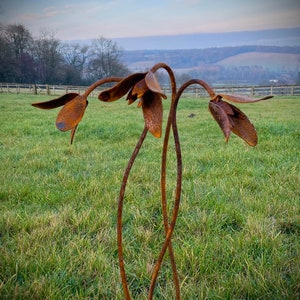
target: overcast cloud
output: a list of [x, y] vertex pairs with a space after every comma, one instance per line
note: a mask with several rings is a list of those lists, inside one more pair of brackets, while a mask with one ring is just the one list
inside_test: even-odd
[[37, 37], [42, 29], [46, 29], [62, 40], [92, 39], [101, 36], [108, 38], [165, 35], [196, 33], [226, 32], [252, 30], [300, 27], [300, 0], [253, 0], [249, 1], [227, 0], [154, 0], [149, 1], [133, 0], [87, 0], [83, 1], [75, 0], [2, 0], [0, 6], [0, 13], [1, 23], [8, 24], [22, 23]]

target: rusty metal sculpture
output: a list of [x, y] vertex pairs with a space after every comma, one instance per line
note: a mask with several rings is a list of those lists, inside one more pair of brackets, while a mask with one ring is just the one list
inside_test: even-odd
[[[125, 191], [129, 175], [132, 167], [146, 136], [148, 131], [154, 136], [158, 138], [162, 136], [162, 127], [163, 113], [162, 98], [168, 98], [162, 91], [154, 73], [159, 69], [164, 69], [168, 73], [172, 88], [171, 103], [165, 133], [162, 151], [161, 182], [161, 199], [162, 211], [165, 234], [165, 239], [153, 270], [149, 290], [148, 298], [152, 300], [158, 274], [165, 254], [168, 248], [170, 258], [176, 295], [176, 299], [180, 299], [180, 286], [171, 239], [173, 234], [179, 210], [182, 181], [182, 163], [180, 143], [177, 126], [176, 110], [179, 100], [186, 88], [193, 84], [197, 84], [203, 87], [210, 97], [209, 110], [219, 125], [224, 134], [227, 143], [231, 132], [239, 136], [251, 146], [255, 146], [257, 142], [257, 136], [255, 128], [244, 113], [236, 107], [221, 99], [225, 99], [232, 102], [243, 103], [255, 102], [272, 98], [272, 96], [268, 96], [258, 99], [235, 95], [223, 94], [216, 94], [210, 86], [202, 80], [196, 79], [189, 80], [177, 90], [174, 73], [170, 67], [163, 63], [157, 63], [146, 73], [136, 73], [124, 78], [114, 77], [102, 79], [93, 84], [81, 95], [74, 93], [69, 93], [59, 98], [44, 102], [32, 103], [33, 106], [43, 109], [50, 109], [63, 106], [57, 117], [56, 124], [57, 128], [62, 131], [71, 131], [71, 144], [73, 141], [75, 132], [88, 104], [87, 98], [94, 89], [106, 83], [116, 83], [113, 87], [103, 90], [98, 97], [100, 101], [111, 102], [117, 100], [127, 95], [128, 105], [139, 99], [138, 106], [142, 108], [145, 122], [144, 128], [125, 169], [119, 193], [117, 219], [117, 239], [119, 266], [125, 298], [131, 299], [130, 292], [128, 287], [123, 254], [122, 217]], [[173, 133], [177, 163], [177, 176], [174, 203], [169, 221], [167, 205], [166, 178], [167, 152], [171, 128]]]

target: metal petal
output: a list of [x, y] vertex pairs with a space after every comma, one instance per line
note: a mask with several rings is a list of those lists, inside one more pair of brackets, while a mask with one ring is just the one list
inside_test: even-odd
[[229, 118], [231, 122], [231, 127], [232, 125], [231, 131], [240, 137], [245, 141], [252, 147], [256, 145], [258, 140], [257, 134], [255, 128], [246, 115], [240, 110], [236, 107], [230, 104], [229, 104], [234, 112], [234, 114], [233, 115], [229, 115]]
[[162, 97], [165, 99], [168, 97], [163, 93], [161, 89], [158, 81], [157, 78], [153, 72], [149, 71], [146, 75], [145, 77], [145, 81], [148, 87], [152, 92], [157, 93]]
[[162, 127], [163, 109], [161, 97], [159, 94], [151, 92], [152, 91], [148, 91], [143, 95], [142, 100], [142, 106], [144, 118], [146, 126], [151, 134], [157, 138], [161, 137], [162, 131]]
[[88, 103], [86, 99], [80, 95], [77, 96], [77, 97], [70, 102], [67, 103], [60, 111], [57, 117], [56, 122], [56, 126], [59, 130], [63, 131], [67, 131], [72, 129], [76, 127], [81, 120], [83, 116]]
[[253, 98], [246, 96], [230, 94], [218, 94], [218, 96], [220, 96], [223, 98], [228, 100], [232, 102], [239, 103], [251, 103], [260, 101], [265, 100], [272, 98], [274, 97], [271, 95], [266, 96], [262, 98]]
[[69, 102], [79, 95], [78, 93], [68, 93], [56, 99], [55, 99], [43, 102], [40, 102], [32, 103], [32, 106], [42, 109], [51, 109], [56, 108], [60, 106], [62, 106]]
[[219, 102], [211, 101], [209, 103], [209, 109], [212, 115], [220, 127], [223, 132], [225, 137], [225, 141], [228, 142], [231, 130], [231, 124], [227, 114], [228, 110], [228, 107], [226, 113], [226, 107], [220, 103], [226, 103], [222, 101]]
[[128, 93], [127, 98], [126, 96], [126, 100], [128, 100], [128, 105], [129, 105], [136, 101], [137, 97], [137, 95], [132, 93], [134, 88], [133, 86]]
[[145, 79], [142, 79], [134, 85], [133, 89], [132, 89], [130, 94], [128, 94], [127, 99], [127, 100], [132, 101], [135, 97], [135, 99], [140, 98], [146, 93], [149, 89], [146, 83]]
[[125, 95], [129, 90], [132, 87], [139, 81], [144, 78], [146, 73], [136, 73], [131, 75], [130, 75], [115, 85], [111, 88], [103, 91], [99, 94], [98, 99], [102, 101], [109, 102], [111, 102], [119, 99]]

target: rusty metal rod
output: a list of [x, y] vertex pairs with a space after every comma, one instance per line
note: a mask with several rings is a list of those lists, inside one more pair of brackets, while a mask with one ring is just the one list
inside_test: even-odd
[[122, 283], [125, 296], [126, 300], [131, 299], [130, 294], [127, 283], [125, 268], [124, 264], [122, 234], [122, 218], [123, 210], [124, 196], [127, 183], [130, 172], [136, 158], [147, 134], [148, 130], [145, 126], [140, 137], [132, 154], [129, 160], [123, 176], [122, 182], [119, 194], [118, 204], [117, 225], [117, 242], [118, 248], [119, 266]]
[[[174, 102], [176, 95], [177, 90], [175, 76], [173, 70], [167, 65], [163, 63], [158, 63], [151, 69], [153, 73], [160, 68], [162, 68], [166, 70], [170, 78], [172, 95], [168, 118], [164, 140], [162, 154], [161, 177], [161, 202], [163, 218], [164, 223], [165, 233], [167, 235], [169, 228], [168, 214], [167, 203], [166, 180], [167, 174], [166, 170], [167, 168], [167, 158], [168, 146], [170, 131], [172, 125]], [[178, 300], [180, 299], [180, 287], [177, 268], [176, 265], [175, 255], [173, 250], [172, 241], [170, 241], [169, 246], [169, 255], [171, 263], [172, 268], [173, 278], [175, 288], [176, 298]], [[153, 296], [149, 295], [149, 296], [150, 299]]]
[[[168, 218], [167, 202], [166, 183], [166, 171], [167, 157], [168, 145], [170, 130], [172, 123], [174, 102], [176, 95], [177, 90], [176, 86], [176, 82], [174, 73], [170, 67], [164, 63], [158, 63], [150, 70], [153, 72], [157, 71], [160, 67], [166, 70], [170, 78], [172, 95], [171, 96], [171, 101], [164, 139], [162, 154], [161, 177], [161, 202], [163, 218], [164, 223], [165, 233], [167, 235], [169, 227]], [[174, 284], [175, 288], [176, 298], [178, 300], [180, 299], [180, 287], [178, 274], [175, 257], [171, 240], [168, 247], [169, 249], [169, 255], [171, 263]]]
[[[173, 209], [171, 222], [162, 247], [155, 266], [152, 275], [151, 282], [149, 290], [148, 299], [152, 299], [158, 274], [162, 264], [163, 258], [169, 243], [170, 243], [171, 239], [175, 226], [178, 215], [179, 210], [181, 193], [182, 179], [182, 162], [180, 142], [179, 137], [177, 125], [177, 119], [176, 115], [178, 103], [181, 96], [184, 90], [189, 86], [193, 84], [199, 84], [207, 91], [211, 98], [215, 98], [215, 94], [211, 87], [203, 81], [196, 79], [192, 79], [183, 84], [180, 88], [176, 94], [173, 104], [171, 108], [170, 113], [172, 121], [172, 128], [174, 139], [176, 152], [177, 162], [177, 181], [176, 190]], [[169, 136], [168, 132], [171, 128], [167, 127], [166, 138], [165, 143], [166, 145]]]

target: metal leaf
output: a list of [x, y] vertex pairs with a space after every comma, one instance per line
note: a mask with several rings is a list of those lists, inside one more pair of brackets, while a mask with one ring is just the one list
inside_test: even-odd
[[32, 103], [32, 106], [42, 109], [51, 109], [59, 107], [64, 105], [72, 100], [80, 94], [76, 93], [68, 93], [56, 99], [55, 99], [43, 102], [40, 102]]
[[140, 98], [146, 93], [149, 89], [146, 83], [145, 79], [143, 79], [141, 80], [135, 84], [133, 88], [130, 92], [127, 97], [127, 100], [132, 101], [135, 97], [135, 99]]
[[127, 98], [126, 96], [126, 100], [128, 100], [128, 105], [129, 105], [136, 101], [137, 97], [137, 95], [132, 93], [134, 92], [133, 91], [134, 87], [132, 87], [128, 93]]
[[240, 110], [236, 107], [232, 105], [229, 104], [233, 110], [235, 114], [229, 116], [230, 121], [232, 126], [231, 131], [240, 137], [245, 141], [252, 147], [256, 145], [258, 140], [257, 134], [255, 128], [246, 115]]
[[218, 96], [220, 96], [223, 98], [228, 100], [232, 102], [239, 103], [251, 103], [260, 101], [269, 99], [273, 97], [272, 95], [269, 95], [262, 98], [253, 98], [246, 96], [231, 94], [218, 94]]
[[111, 102], [119, 99], [125, 95], [130, 89], [132, 87], [138, 82], [144, 78], [146, 73], [137, 73], [130, 75], [122, 80], [111, 88], [103, 91], [99, 94], [98, 99], [105, 102]]
[[158, 81], [154, 73], [150, 71], [146, 74], [145, 79], [145, 81], [148, 87], [152, 92], [157, 93], [162, 97], [165, 99], [168, 97], [163, 93], [161, 89]]
[[162, 127], [163, 109], [161, 97], [159, 94], [151, 92], [152, 91], [147, 91], [143, 96], [141, 100], [142, 100], [142, 106], [144, 118], [146, 126], [151, 134], [157, 138], [161, 137], [162, 131]]
[[56, 122], [56, 126], [59, 130], [63, 131], [67, 131], [73, 129], [81, 120], [83, 116], [88, 103], [86, 99], [80, 95], [77, 96], [77, 97], [70, 102], [67, 103], [60, 111], [57, 117]]
[[225, 141], [228, 142], [231, 130], [231, 124], [227, 114], [225, 110], [220, 104], [220, 102], [210, 101], [209, 104], [209, 109], [212, 115], [220, 127], [223, 132], [225, 137]]

